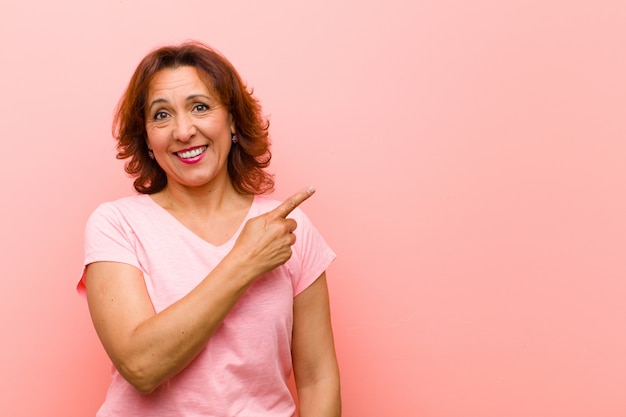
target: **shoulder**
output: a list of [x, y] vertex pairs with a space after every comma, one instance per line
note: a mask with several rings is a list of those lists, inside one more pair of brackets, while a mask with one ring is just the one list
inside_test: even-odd
[[101, 209], [114, 209], [122, 211], [144, 207], [150, 206], [154, 204], [152, 201], [150, 196], [146, 194], [138, 194], [136, 195], [128, 196], [124, 197], [114, 200], [101, 203], [96, 210]]
[[87, 229], [117, 228], [125, 228], [134, 223], [149, 221], [156, 211], [156, 205], [148, 195], [134, 195], [102, 203], [91, 213], [87, 222]]
[[[252, 208], [255, 215], [259, 215], [270, 211], [274, 209], [284, 202], [274, 198], [270, 196], [264, 195], [255, 195]], [[308, 219], [304, 212], [298, 207], [287, 216], [290, 218], [292, 218], [297, 221], [301, 220], [308, 221]]]
[[270, 196], [266, 195], [255, 195], [253, 202], [253, 208], [260, 210], [267, 210], [265, 211], [271, 210], [278, 206], [281, 202]]
[[145, 211], [151, 209], [154, 204], [148, 195], [141, 194], [139, 195], [135, 195], [124, 197], [114, 200], [101, 203], [92, 213], [91, 217], [107, 217], [123, 215], [127, 213], [132, 213], [138, 211]]

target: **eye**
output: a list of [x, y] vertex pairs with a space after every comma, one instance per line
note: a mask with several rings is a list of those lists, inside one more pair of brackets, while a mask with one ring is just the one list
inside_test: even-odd
[[203, 103], [198, 103], [193, 106], [193, 111], [196, 112], [204, 112], [208, 110], [209, 108], [209, 106]]
[[154, 120], [159, 121], [165, 120], [169, 115], [167, 112], [163, 111], [158, 111], [153, 115]]

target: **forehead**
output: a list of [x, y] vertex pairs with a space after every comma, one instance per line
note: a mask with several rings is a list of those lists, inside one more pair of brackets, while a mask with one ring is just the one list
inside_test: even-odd
[[147, 94], [149, 98], [164, 94], [166, 95], [178, 92], [191, 92], [193, 91], [213, 94], [214, 90], [207, 75], [192, 66], [182, 66], [173, 68], [165, 68], [158, 71], [154, 74], [149, 83]]

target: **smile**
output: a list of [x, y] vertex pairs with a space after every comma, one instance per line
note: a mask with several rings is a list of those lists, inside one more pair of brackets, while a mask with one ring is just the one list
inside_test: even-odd
[[183, 159], [189, 159], [194, 158], [202, 154], [207, 148], [206, 144], [203, 146], [197, 147], [195, 148], [177, 152], [174, 153], [180, 158]]

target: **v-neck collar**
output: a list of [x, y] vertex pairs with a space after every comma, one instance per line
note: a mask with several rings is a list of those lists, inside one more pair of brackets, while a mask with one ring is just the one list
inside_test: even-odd
[[233, 235], [225, 242], [219, 245], [215, 245], [204, 239], [190, 229], [180, 221], [166, 209], [156, 202], [148, 193], [144, 195], [152, 206], [156, 207], [158, 213], [165, 221], [178, 229], [181, 229], [183, 233], [190, 235], [195, 239], [207, 246], [214, 249], [229, 248], [233, 246], [234, 242], [238, 237], [247, 221], [253, 217], [253, 212], [257, 202], [258, 195], [254, 195], [253, 199], [243, 220]]

